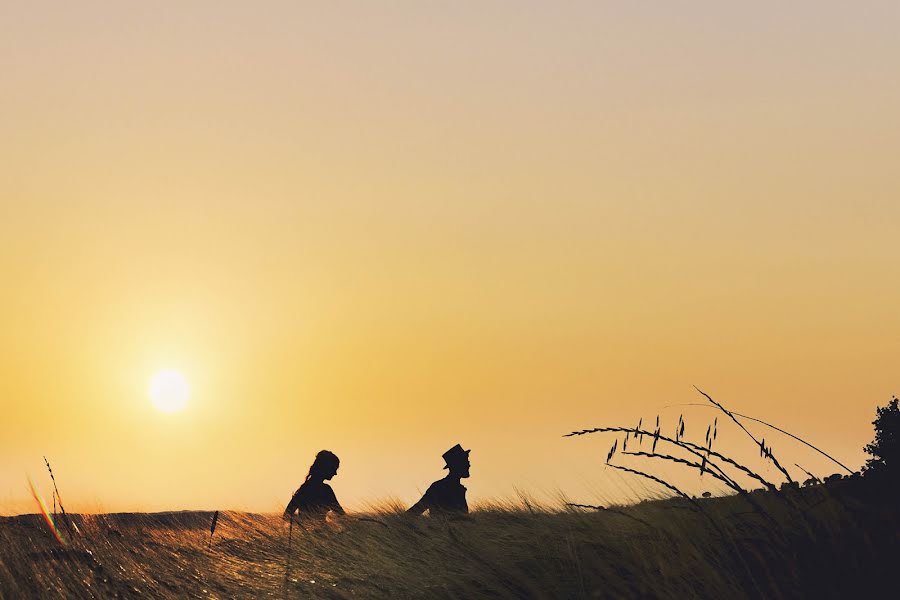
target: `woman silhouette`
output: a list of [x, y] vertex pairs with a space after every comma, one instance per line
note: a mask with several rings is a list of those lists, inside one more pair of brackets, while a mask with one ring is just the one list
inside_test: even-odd
[[284, 519], [290, 519], [296, 511], [302, 516], [323, 519], [330, 510], [338, 514], [344, 514], [344, 511], [338, 502], [332, 488], [325, 481], [330, 479], [336, 475], [339, 465], [339, 459], [335, 454], [327, 450], [322, 450], [317, 454], [304, 482], [293, 495], [284, 512]]

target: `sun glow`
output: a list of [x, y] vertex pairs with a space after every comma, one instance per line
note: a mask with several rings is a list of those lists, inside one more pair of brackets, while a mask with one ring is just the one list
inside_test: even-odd
[[148, 393], [153, 405], [159, 410], [166, 413], [174, 413], [184, 408], [189, 397], [190, 390], [187, 381], [181, 373], [173, 370], [164, 370], [155, 374], [150, 381]]

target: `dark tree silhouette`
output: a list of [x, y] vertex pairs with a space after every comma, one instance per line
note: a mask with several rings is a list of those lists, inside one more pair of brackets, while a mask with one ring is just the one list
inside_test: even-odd
[[877, 408], [877, 415], [873, 423], [875, 427], [875, 437], [872, 443], [865, 446], [864, 451], [873, 457], [868, 460], [864, 468], [865, 471], [878, 471], [896, 476], [900, 475], [900, 409], [897, 396], [893, 398], [886, 406]]

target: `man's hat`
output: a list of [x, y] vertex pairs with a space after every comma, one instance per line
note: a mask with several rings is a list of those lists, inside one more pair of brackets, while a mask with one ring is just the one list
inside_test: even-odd
[[445, 469], [449, 468], [453, 465], [462, 463], [467, 460], [470, 450], [464, 450], [460, 444], [456, 444], [442, 455], [443, 458], [446, 464]]

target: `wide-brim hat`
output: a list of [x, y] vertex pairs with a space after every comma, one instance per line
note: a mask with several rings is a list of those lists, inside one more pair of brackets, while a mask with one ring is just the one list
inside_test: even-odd
[[447, 469], [456, 464], [462, 463], [468, 460], [468, 457], [471, 450], [464, 450], [460, 444], [457, 444], [445, 452], [442, 456], [446, 464], [444, 468]]

